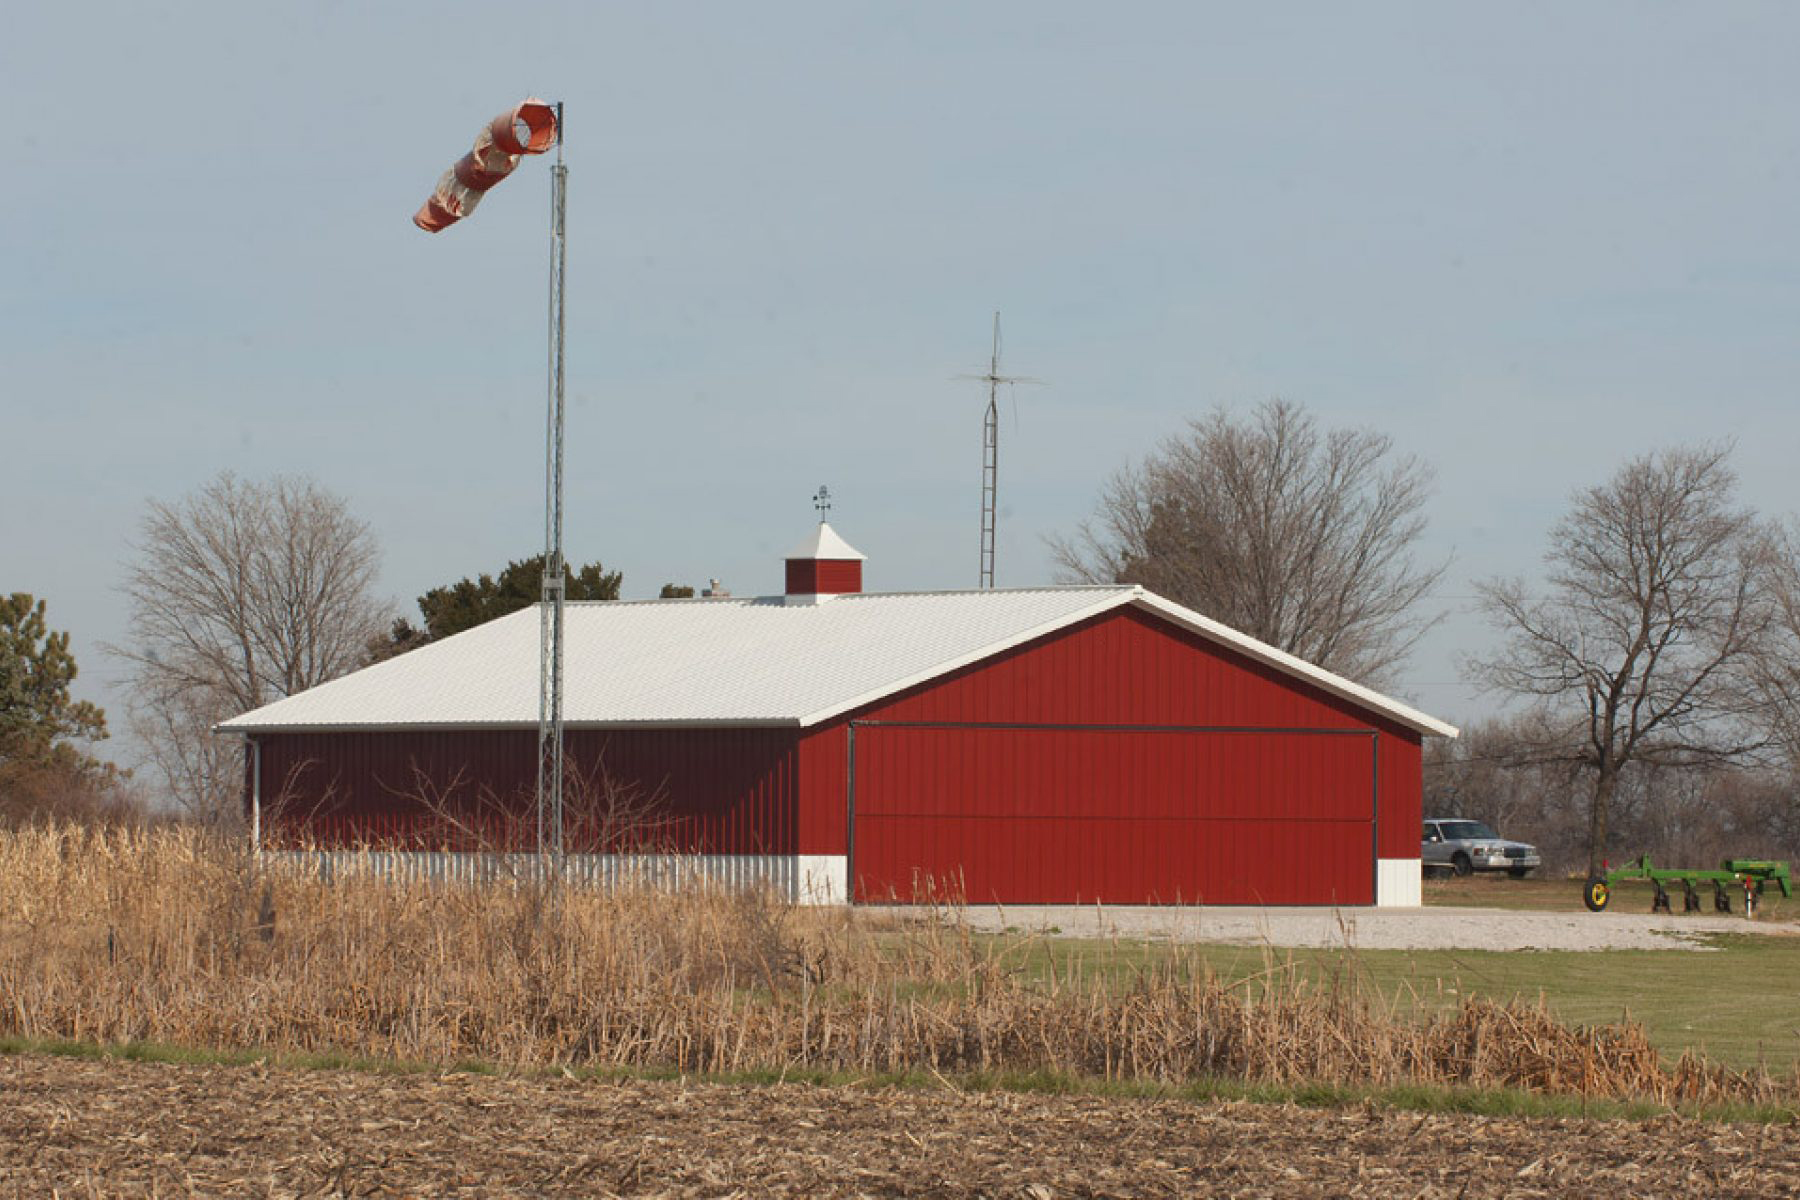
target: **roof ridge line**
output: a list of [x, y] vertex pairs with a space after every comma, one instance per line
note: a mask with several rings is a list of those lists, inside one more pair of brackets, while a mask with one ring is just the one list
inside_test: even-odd
[[[949, 588], [914, 590], [870, 591], [834, 594], [833, 602], [866, 598], [994, 594], [1040, 592], [1075, 592], [1120, 593], [1142, 591], [1141, 584], [1046, 584], [1000, 588]], [[746, 604], [758, 601], [782, 600], [786, 597], [781, 592], [759, 595], [692, 597], [655, 597], [613, 600], [565, 600], [565, 606], [634, 606], [691, 603], [733, 603]], [[543, 602], [539, 601], [528, 607], [534, 607]]]

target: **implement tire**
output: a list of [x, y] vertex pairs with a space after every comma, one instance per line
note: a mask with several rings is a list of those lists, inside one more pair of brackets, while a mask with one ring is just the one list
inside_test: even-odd
[[1590, 912], [1601, 912], [1606, 908], [1610, 899], [1610, 887], [1604, 879], [1596, 877], [1588, 880], [1585, 886], [1583, 896], [1585, 905]]

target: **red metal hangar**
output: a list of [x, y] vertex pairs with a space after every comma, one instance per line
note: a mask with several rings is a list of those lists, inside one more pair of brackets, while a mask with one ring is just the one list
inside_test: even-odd
[[[573, 772], [597, 787], [601, 808], [573, 813], [591, 832], [567, 843], [574, 852], [662, 860], [709, 879], [766, 881], [797, 900], [881, 902], [953, 895], [974, 903], [1413, 905], [1420, 903], [1421, 738], [1456, 735], [1455, 728], [1131, 585], [920, 593], [861, 593], [862, 556], [824, 524], [788, 557], [784, 596], [570, 604], [567, 613], [567, 755]], [[470, 837], [499, 815], [528, 816], [536, 776], [538, 613], [528, 609], [240, 716], [219, 727], [249, 740], [246, 801], [267, 845], [372, 846], [417, 855], [471, 849]], [[526, 851], [515, 820], [481, 849]]]

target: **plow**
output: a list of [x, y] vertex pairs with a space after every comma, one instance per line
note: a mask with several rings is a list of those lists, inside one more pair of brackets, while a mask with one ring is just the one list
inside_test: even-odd
[[1674, 912], [1670, 888], [1680, 885], [1684, 914], [1704, 911], [1702, 891], [1710, 885], [1714, 911], [1728, 914], [1733, 911], [1732, 893], [1739, 893], [1744, 915], [1753, 919], [1765, 886], [1775, 885], [1784, 898], [1792, 895], [1790, 869], [1786, 861], [1726, 859], [1717, 870], [1655, 867], [1647, 854], [1619, 868], [1612, 868], [1589, 879], [1584, 890], [1584, 902], [1589, 911], [1600, 912], [1607, 908], [1615, 885], [1624, 880], [1649, 880], [1653, 889], [1652, 912]]

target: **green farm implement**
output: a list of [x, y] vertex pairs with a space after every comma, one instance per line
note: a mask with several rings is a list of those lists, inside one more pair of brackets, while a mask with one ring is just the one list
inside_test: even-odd
[[1613, 887], [1622, 880], [1649, 880], [1654, 890], [1652, 912], [1673, 912], [1669, 886], [1680, 883], [1684, 898], [1683, 912], [1702, 912], [1701, 888], [1710, 883], [1716, 912], [1731, 913], [1733, 891], [1740, 892], [1746, 917], [1754, 917], [1758, 900], [1766, 885], [1775, 884], [1784, 898], [1792, 895], [1789, 865], [1783, 861], [1728, 859], [1716, 870], [1655, 868], [1647, 855], [1588, 880], [1583, 894], [1588, 910], [1598, 912], [1607, 908]]

